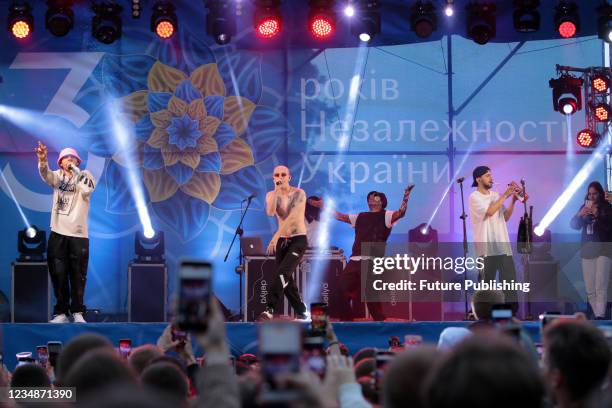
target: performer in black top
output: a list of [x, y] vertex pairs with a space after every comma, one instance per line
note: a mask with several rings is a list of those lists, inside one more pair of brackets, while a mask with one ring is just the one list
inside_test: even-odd
[[[395, 211], [386, 210], [388, 200], [383, 192], [371, 191], [367, 196], [369, 211], [356, 214], [345, 214], [335, 211], [335, 219], [348, 223], [355, 228], [355, 237], [349, 262], [346, 267], [341, 277], [341, 288], [343, 308], [340, 318], [345, 321], [351, 321], [362, 310], [360, 283], [362, 266], [367, 267], [368, 274], [365, 284], [369, 286], [372, 275], [372, 258], [384, 256], [386, 242], [394, 224], [405, 215], [410, 194], [414, 185], [410, 185], [405, 191], [400, 208]], [[368, 309], [374, 320], [381, 321], [385, 319], [381, 302], [367, 302]], [[383, 243], [374, 246], [366, 253], [362, 253], [362, 244]]]

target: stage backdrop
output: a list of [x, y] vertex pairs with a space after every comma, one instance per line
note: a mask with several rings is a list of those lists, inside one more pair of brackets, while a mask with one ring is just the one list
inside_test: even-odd
[[[97, 180], [90, 211], [91, 254], [85, 304], [110, 313], [125, 313], [127, 296], [127, 265], [134, 256], [134, 233], [141, 228], [127, 175], [128, 166], [135, 167], [155, 229], [166, 231], [166, 257], [170, 267], [170, 296], [175, 289], [175, 264], [181, 256], [208, 258], [215, 263], [215, 290], [224, 303], [235, 310], [238, 306], [237, 246], [231, 252], [227, 263], [222, 261], [240, 217], [242, 200], [252, 194], [256, 195], [244, 225], [246, 235], [261, 235], [267, 243], [277, 224], [262, 211], [265, 192], [272, 188], [271, 175], [274, 165], [287, 164], [307, 195], [331, 196], [341, 212], [366, 211], [366, 193], [374, 189], [387, 193], [390, 209], [398, 208], [404, 186], [416, 183], [406, 218], [394, 228], [391, 241], [404, 241], [408, 230], [429, 219], [445, 240], [460, 239], [460, 196], [452, 181], [459, 176], [466, 176], [466, 197], [471, 191], [471, 170], [477, 165], [490, 165], [500, 191], [510, 181], [526, 178], [537, 223], [589, 156], [575, 148], [575, 132], [584, 126], [583, 111], [567, 120], [553, 110], [548, 80], [556, 75], [555, 64], [583, 67], [603, 65], [603, 44], [595, 37], [478, 45], [460, 36], [444, 37], [435, 41], [385, 47], [254, 51], [218, 46], [205, 35], [203, 6], [198, 2], [187, 2], [176, 10], [180, 20], [179, 34], [169, 41], [158, 40], [149, 30], [147, 21], [131, 22], [124, 16], [123, 39], [109, 46], [92, 39], [89, 19], [81, 19], [65, 38], [55, 38], [44, 30], [44, 7], [35, 8], [36, 30], [28, 42], [19, 42], [3, 32], [0, 54], [0, 103], [5, 107], [0, 118], [0, 210], [2, 214], [0, 256], [0, 291], [10, 294], [10, 264], [17, 256], [16, 235], [25, 225], [9, 192], [9, 187], [29, 222], [48, 230], [52, 193], [38, 175], [34, 149], [38, 139], [50, 146], [49, 161], [54, 169], [59, 149], [74, 145]], [[571, 234], [568, 221], [583, 200], [584, 186], [550, 228], [557, 234]], [[333, 222], [330, 243], [350, 251], [353, 234], [348, 226]], [[117, 125], [120, 117], [126, 117], [133, 160], [124, 158]], [[522, 209], [518, 208], [508, 227], [514, 233]], [[604, 180], [603, 162], [589, 179]], [[121, 106], [122, 115], [112, 114], [112, 106]], [[245, 31], [238, 38], [253, 34]]]

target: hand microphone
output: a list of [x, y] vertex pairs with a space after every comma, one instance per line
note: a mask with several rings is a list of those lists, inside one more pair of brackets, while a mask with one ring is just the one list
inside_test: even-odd
[[462, 183], [465, 179], [465, 177], [461, 177], [457, 179], [456, 182], [458, 183]]
[[77, 175], [81, 175], [81, 170], [76, 166], [72, 164], [69, 164], [69, 169]]
[[275, 185], [278, 186], [282, 184], [282, 181], [279, 181], [275, 182]]

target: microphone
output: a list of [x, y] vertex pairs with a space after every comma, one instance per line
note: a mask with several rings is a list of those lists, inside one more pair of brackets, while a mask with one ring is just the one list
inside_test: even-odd
[[278, 186], [282, 184], [282, 181], [279, 181], [275, 182], [275, 185]]
[[254, 197], [255, 199], [255, 195], [253, 194], [250, 195], [250, 196], [242, 200], [242, 202], [249, 201], [253, 199]]
[[462, 183], [465, 179], [465, 177], [460, 177], [458, 178], [457, 178], [456, 182], [458, 183]]
[[76, 166], [72, 164], [68, 164], [70, 165], [68, 166], [71, 171], [72, 172], [79, 176], [81, 175], [81, 170]]

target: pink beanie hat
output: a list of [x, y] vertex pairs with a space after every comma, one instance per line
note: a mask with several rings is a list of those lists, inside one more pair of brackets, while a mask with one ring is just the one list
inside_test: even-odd
[[59, 157], [57, 161], [58, 166], [60, 166], [61, 161], [64, 157], [69, 156], [73, 156], [77, 158], [79, 162], [79, 166], [82, 160], [76, 151], [76, 150], [70, 147], [66, 147], [68, 148], [65, 148], [60, 152]]

